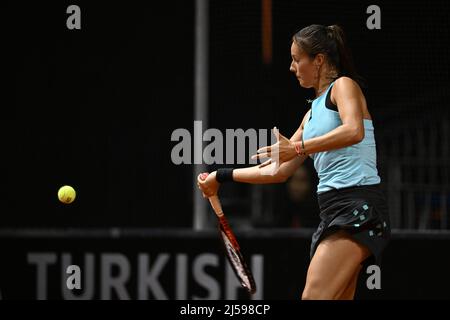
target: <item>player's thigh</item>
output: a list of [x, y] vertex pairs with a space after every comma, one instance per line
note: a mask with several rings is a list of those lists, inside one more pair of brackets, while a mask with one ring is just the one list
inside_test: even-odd
[[338, 298], [340, 300], [353, 300], [355, 294], [359, 276], [363, 265], [359, 265], [359, 266], [352, 277], [352, 278], [349, 282], [346, 289], [344, 290]]
[[370, 255], [370, 251], [364, 246], [354, 240], [349, 234], [342, 230], [338, 230], [321, 241], [311, 261], [307, 275], [306, 283], [302, 298], [307, 299], [336, 299], [343, 293], [353, 279], [355, 274], [359, 269], [361, 263]]

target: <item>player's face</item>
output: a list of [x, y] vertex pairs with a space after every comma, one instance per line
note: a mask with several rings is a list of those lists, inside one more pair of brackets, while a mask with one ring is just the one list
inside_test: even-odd
[[300, 85], [305, 88], [310, 88], [314, 86], [315, 74], [317, 69], [313, 63], [314, 60], [309, 57], [305, 52], [301, 50], [299, 46], [294, 42], [292, 42], [291, 49], [291, 53], [292, 61], [290, 67], [290, 71], [294, 73], [299, 82]]

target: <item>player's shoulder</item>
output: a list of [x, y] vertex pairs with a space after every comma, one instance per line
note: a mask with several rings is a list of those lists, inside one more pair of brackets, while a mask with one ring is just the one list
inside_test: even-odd
[[300, 127], [303, 128], [304, 128], [305, 123], [309, 116], [311, 111], [311, 107], [305, 114], [302, 120]]
[[358, 83], [353, 79], [347, 76], [342, 76], [335, 80], [333, 94], [333, 96], [337, 95], [353, 93], [359, 94], [363, 92], [362, 91]]
[[359, 87], [358, 83], [354, 80], [351, 78], [347, 76], [342, 76], [335, 80], [335, 82], [334, 86], [337, 87]]
[[306, 120], [309, 115], [311, 111], [311, 108], [309, 108], [305, 114], [303, 120]]

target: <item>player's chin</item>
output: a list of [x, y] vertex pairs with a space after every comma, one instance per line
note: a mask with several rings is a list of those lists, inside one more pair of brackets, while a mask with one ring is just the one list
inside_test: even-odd
[[311, 84], [304, 80], [306, 79], [302, 78], [299, 77], [297, 78], [300, 86], [304, 88], [311, 88], [312, 86]]

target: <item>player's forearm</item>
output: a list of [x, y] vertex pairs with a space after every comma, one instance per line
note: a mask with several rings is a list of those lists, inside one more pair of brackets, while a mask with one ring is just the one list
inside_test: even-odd
[[344, 124], [321, 136], [306, 140], [304, 140], [304, 148], [307, 154], [311, 154], [319, 152], [332, 150], [341, 148], [349, 146], [358, 143], [363, 140], [364, 136], [364, 128], [361, 129], [356, 127], [352, 127]]
[[238, 182], [256, 184], [260, 184], [281, 183], [286, 181], [297, 169], [305, 160], [308, 156], [300, 156], [281, 164], [276, 172], [272, 176], [270, 173], [270, 169], [266, 167], [264, 168], [260, 168], [256, 166], [246, 168], [236, 169], [233, 170], [233, 181]]
[[[253, 167], [234, 169], [233, 172], [233, 180], [236, 182], [255, 184], [261, 184], [280, 183], [284, 181], [280, 174], [278, 172], [272, 175], [268, 174], [264, 174], [263, 169], [257, 166], [251, 166]], [[267, 167], [266, 170], [267, 172]]]

